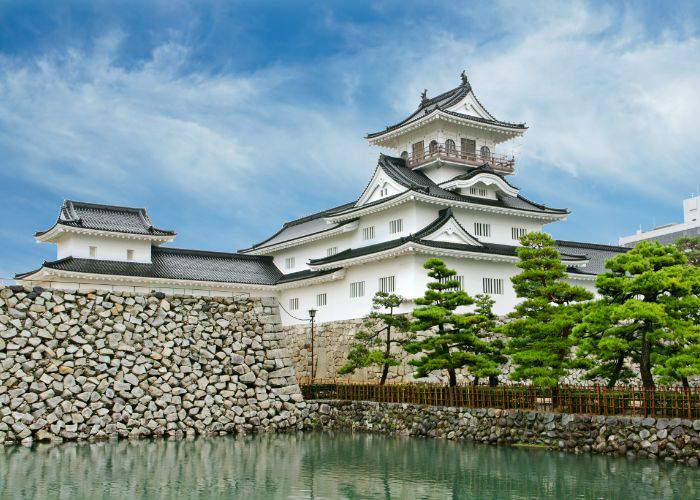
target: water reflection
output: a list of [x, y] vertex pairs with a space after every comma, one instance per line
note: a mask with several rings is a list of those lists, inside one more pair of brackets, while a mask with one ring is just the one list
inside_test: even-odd
[[697, 498], [700, 490], [700, 473], [699, 469], [644, 460], [562, 454], [539, 449], [510, 448], [422, 439], [363, 434], [305, 434], [242, 437], [216, 437], [191, 440], [124, 441], [87, 444], [40, 445], [33, 448], [13, 447], [0, 450], [0, 498], [239, 498], [606, 498]]

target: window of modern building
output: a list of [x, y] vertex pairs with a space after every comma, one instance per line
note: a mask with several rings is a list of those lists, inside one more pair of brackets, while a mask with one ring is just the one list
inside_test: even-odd
[[491, 231], [490, 224], [486, 223], [475, 222], [474, 225], [474, 232], [476, 236], [480, 236], [489, 237], [491, 236]]
[[316, 295], [316, 306], [318, 307], [322, 307], [327, 305], [327, 294], [325, 293], [320, 293]]
[[371, 240], [375, 238], [375, 226], [371, 226], [363, 228], [363, 240]]
[[486, 197], [488, 193], [487, 189], [482, 187], [471, 186], [469, 189], [470, 194], [473, 195], [477, 196]]
[[512, 230], [512, 239], [515, 240], [521, 240], [519, 239], [527, 234], [527, 229], [525, 228], [516, 227], [512, 227], [511, 232]]
[[335, 247], [331, 247], [327, 248], [327, 256], [332, 256], [337, 254], [338, 252], [338, 248], [336, 245]]
[[133, 261], [134, 259], [134, 250], [132, 249], [127, 249], [126, 253], [126, 257], [128, 261]]
[[482, 281], [483, 293], [490, 294], [503, 294], [504, 286], [504, 280], [501, 278], [483, 278]]
[[295, 266], [295, 257], [289, 257], [285, 258], [285, 269], [293, 269]]
[[292, 310], [298, 310], [299, 308], [299, 298], [290, 298], [289, 301], [289, 309]]
[[395, 220], [391, 220], [389, 223], [390, 234], [392, 234], [401, 233], [403, 230], [403, 226], [402, 219], [397, 219]]
[[379, 278], [379, 291], [386, 293], [391, 293], [395, 291], [395, 276], [390, 276], [384, 277]]
[[92, 257], [96, 257], [97, 249], [97, 247], [95, 246], [89, 246], [89, 256]]
[[358, 282], [354, 282], [350, 283], [350, 297], [353, 298], [363, 297], [365, 293], [365, 281], [360, 281]]

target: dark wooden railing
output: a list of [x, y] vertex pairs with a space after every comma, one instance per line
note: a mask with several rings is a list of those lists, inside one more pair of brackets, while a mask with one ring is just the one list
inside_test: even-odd
[[376, 383], [356, 383], [341, 381], [316, 381], [312, 384], [307, 381], [300, 385], [305, 398], [418, 404], [422, 405], [552, 411], [556, 412], [598, 415], [622, 415], [693, 419], [700, 419], [700, 390], [696, 387], [685, 389], [678, 387], [659, 387], [653, 390], [629, 386], [610, 388], [598, 385], [582, 386], [560, 385], [556, 390], [528, 385], [502, 385], [494, 387], [485, 385], [459, 385], [453, 388], [443, 384], [425, 384], [413, 383], [380, 385]]
[[506, 173], [513, 173], [515, 170], [515, 158], [502, 155], [489, 154], [483, 155], [478, 152], [470, 151], [463, 151], [458, 147], [445, 146], [444, 142], [426, 146], [422, 152], [408, 154], [405, 158], [409, 167], [415, 167], [434, 160], [440, 159], [462, 164], [473, 166], [480, 166], [484, 164], [489, 164], [493, 169]]

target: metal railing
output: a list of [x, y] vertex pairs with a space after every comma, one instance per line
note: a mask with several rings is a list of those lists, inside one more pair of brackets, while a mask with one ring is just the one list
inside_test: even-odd
[[645, 416], [696, 419], [700, 418], [700, 390], [696, 387], [686, 389], [679, 387], [659, 387], [653, 390], [629, 386], [610, 388], [597, 385], [564, 385], [554, 389], [522, 384], [493, 386], [483, 385], [460, 385], [453, 387], [443, 384], [426, 384], [412, 383], [380, 385], [376, 383], [356, 383], [340, 381], [316, 381], [312, 384], [307, 381], [299, 384], [306, 399], [326, 399], [416, 404], [421, 405], [549, 411], [554, 412], [614, 416]]
[[515, 170], [515, 161], [514, 157], [507, 157], [503, 155], [490, 154], [483, 154], [473, 151], [462, 150], [458, 147], [447, 146], [445, 143], [433, 143], [417, 153], [413, 152], [403, 156], [408, 165], [413, 168], [435, 160], [445, 160], [457, 163], [473, 166], [480, 166], [484, 164], [489, 164], [493, 169], [506, 173], [513, 173]]

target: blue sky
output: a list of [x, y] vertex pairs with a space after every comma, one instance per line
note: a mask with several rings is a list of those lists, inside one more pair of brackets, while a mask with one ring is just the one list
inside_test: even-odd
[[33, 243], [32, 232], [50, 227], [64, 198], [147, 207], [156, 225], [177, 230], [176, 246], [228, 251], [246, 247], [276, 231], [282, 222], [357, 198], [372, 172], [379, 150], [365, 144], [364, 135], [398, 121], [416, 107], [423, 87], [432, 95], [455, 86], [464, 67], [480, 99], [498, 119], [526, 122], [531, 128], [523, 139], [500, 150], [517, 154], [519, 171], [514, 181], [530, 199], [573, 211], [568, 221], [547, 227], [558, 238], [609, 243], [637, 228], [681, 220], [681, 200], [695, 192], [700, 181], [698, 123], [700, 115], [700, 7], [698, 2], [440, 2], [282, 2], [189, 2], [182, 1], [0, 2], [0, 251], [0, 276], [7, 277], [55, 258], [54, 247]]

